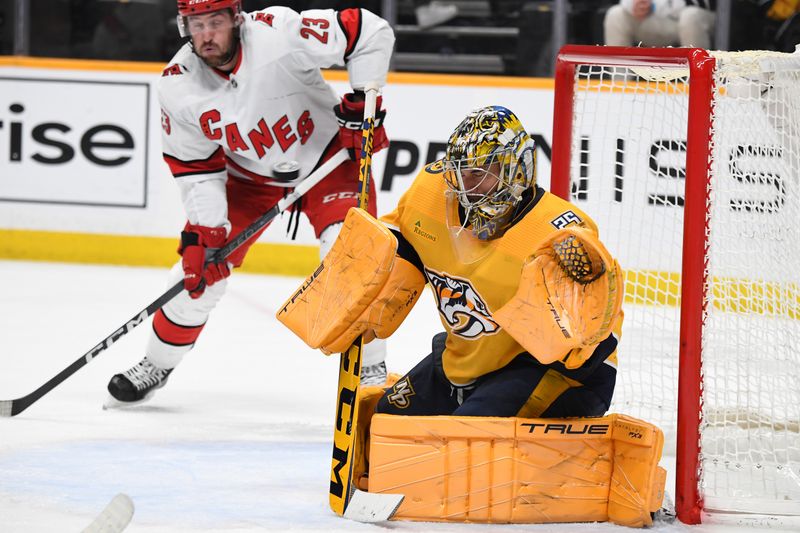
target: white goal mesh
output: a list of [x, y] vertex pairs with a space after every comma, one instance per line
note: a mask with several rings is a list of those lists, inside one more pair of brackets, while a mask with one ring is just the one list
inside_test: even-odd
[[[800, 515], [800, 165], [800, 54], [750, 53], [711, 53], [716, 61], [710, 93], [712, 116], [708, 165], [710, 174], [705, 200], [706, 224], [688, 228], [692, 235], [705, 240], [706, 289], [689, 297], [702, 306], [702, 385], [700, 490], [706, 510]], [[626, 303], [616, 391], [612, 411], [626, 413], [659, 424], [673, 448], [677, 429], [678, 369], [686, 182], [687, 131], [695, 117], [689, 117], [690, 59], [682, 64], [634, 61], [618, 56], [576, 62], [571, 117], [556, 116], [555, 120], [571, 120], [570, 198], [598, 222], [601, 237], [626, 271]]]

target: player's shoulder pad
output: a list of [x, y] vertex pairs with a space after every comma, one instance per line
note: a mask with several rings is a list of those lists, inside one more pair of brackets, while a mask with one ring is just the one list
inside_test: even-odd
[[299, 15], [290, 8], [282, 6], [270, 6], [261, 10], [245, 13], [244, 15], [248, 28], [252, 28], [256, 31], [262, 31], [268, 29], [277, 29], [285, 25], [287, 19], [295, 18]]
[[571, 203], [550, 192], [545, 192], [536, 204], [533, 211], [539, 219], [551, 225], [554, 230], [559, 230], [570, 226], [577, 225], [590, 228], [595, 230], [595, 224], [583, 211]]
[[191, 76], [191, 74], [194, 69], [194, 61], [196, 58], [191, 50], [189, 43], [185, 43], [177, 52], [162, 71], [159, 81], [159, 85], [167, 84], [172, 85], [179, 83], [185, 83], [186, 79]]
[[428, 164], [424, 168], [424, 172], [431, 174], [444, 174], [444, 160], [440, 159]]
[[195, 94], [200, 90], [197, 86], [198, 82], [197, 78], [198, 72], [201, 68], [197, 63], [198, 59], [194, 56], [187, 43], [172, 59], [163, 70], [156, 82], [158, 99], [162, 108], [173, 113], [177, 112], [186, 106], [185, 98], [187, 94]]
[[162, 77], [183, 75], [186, 71], [185, 66], [179, 63], [171, 63], [163, 70], [161, 75]]
[[416, 175], [410, 187], [415, 190], [426, 189], [437, 189], [440, 187], [446, 187], [444, 177], [444, 164], [443, 160], [436, 160], [424, 166]]

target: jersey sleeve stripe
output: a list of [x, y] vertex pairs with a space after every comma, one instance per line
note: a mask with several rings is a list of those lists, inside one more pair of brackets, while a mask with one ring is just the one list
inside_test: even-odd
[[361, 10], [357, 8], [349, 8], [338, 12], [337, 15], [338, 22], [344, 33], [347, 39], [347, 45], [343, 59], [347, 60], [354, 50], [360, 36], [362, 24]]
[[226, 170], [222, 147], [220, 147], [206, 159], [184, 161], [163, 152], [163, 157], [174, 177], [182, 177], [192, 175], [217, 173]]

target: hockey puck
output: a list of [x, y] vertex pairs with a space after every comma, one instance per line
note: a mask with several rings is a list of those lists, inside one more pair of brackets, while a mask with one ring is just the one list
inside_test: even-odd
[[276, 181], [285, 182], [293, 181], [299, 177], [300, 164], [296, 161], [291, 160], [289, 161], [284, 161], [276, 163], [273, 167], [273, 177]]

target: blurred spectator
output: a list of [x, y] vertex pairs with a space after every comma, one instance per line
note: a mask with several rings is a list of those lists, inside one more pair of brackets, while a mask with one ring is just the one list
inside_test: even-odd
[[714, 33], [716, 0], [686, 0], [686, 6], [680, 11], [678, 21], [678, 44], [681, 46], [688, 46], [706, 49], [710, 49], [712, 45], [712, 41]]
[[611, 7], [606, 14], [604, 22], [605, 45], [632, 46], [640, 43], [645, 46], [694, 46], [707, 49], [711, 47], [715, 17], [715, 0], [620, 0], [619, 4]]
[[420, 29], [427, 29], [444, 23], [456, 17], [458, 13], [458, 9], [455, 5], [437, 1], [416, 0], [414, 1], [417, 24]]
[[787, 20], [800, 10], [800, 0], [775, 0], [770, 3], [767, 13], [767, 16], [773, 20], [782, 21]]
[[800, 45], [800, 0], [775, 0], [767, 4], [768, 8], [766, 12], [766, 33], [771, 34], [770, 43], [772, 48], [778, 51], [787, 52], [793, 52], [796, 46]]

